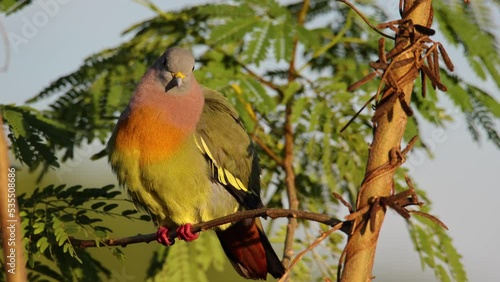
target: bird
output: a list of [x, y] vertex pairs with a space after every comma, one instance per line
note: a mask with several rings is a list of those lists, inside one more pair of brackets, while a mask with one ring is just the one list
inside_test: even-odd
[[[157, 239], [162, 245], [171, 246], [174, 242], [167, 237], [169, 230], [175, 229], [178, 238], [189, 242], [198, 238], [198, 234], [191, 231], [192, 224], [207, 221], [234, 213], [238, 211], [262, 208], [263, 203], [260, 197], [260, 169], [258, 157], [253, 142], [245, 130], [237, 112], [230, 102], [220, 92], [199, 85], [194, 75], [195, 58], [187, 48], [170, 47], [153, 63], [140, 80], [127, 106], [120, 116], [107, 145], [108, 160], [121, 185], [126, 187], [134, 203], [148, 212], [158, 226]], [[285, 269], [264, 232], [260, 220], [253, 218], [219, 226], [215, 231], [226, 255], [237, 272], [246, 279], [265, 280], [268, 273], [277, 279], [283, 276]]]

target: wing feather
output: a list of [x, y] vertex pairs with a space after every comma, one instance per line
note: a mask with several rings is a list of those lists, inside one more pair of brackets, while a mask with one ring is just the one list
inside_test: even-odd
[[213, 90], [204, 88], [205, 102], [204, 108], [197, 127], [197, 133], [195, 136], [195, 142], [199, 150], [205, 157], [209, 165], [209, 171], [212, 181], [216, 182], [225, 187], [230, 194], [234, 196], [241, 205], [248, 209], [255, 209], [263, 206], [260, 196], [260, 168], [258, 164], [258, 160], [253, 143], [243, 127], [236, 111], [230, 103], [219, 93]]

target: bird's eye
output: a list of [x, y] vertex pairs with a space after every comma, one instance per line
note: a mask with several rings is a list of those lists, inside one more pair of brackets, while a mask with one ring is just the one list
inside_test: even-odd
[[162, 62], [162, 65], [165, 66], [167, 65], [167, 60], [165, 57]]
[[195, 67], [193, 65], [192, 71], [194, 71]]

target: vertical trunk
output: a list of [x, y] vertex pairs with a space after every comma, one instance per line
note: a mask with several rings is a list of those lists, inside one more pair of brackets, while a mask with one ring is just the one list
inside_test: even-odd
[[[376, 214], [376, 219], [371, 230], [369, 216], [364, 216], [359, 222], [348, 239], [345, 251], [345, 264], [339, 281], [346, 282], [350, 281], [361, 282], [370, 281], [372, 277], [372, 271], [378, 238], [385, 214], [385, 209], [379, 209]], [[374, 115], [378, 117], [374, 122], [374, 134], [373, 141], [370, 147], [365, 177], [366, 177], [385, 164], [389, 163], [389, 152], [394, 148], [399, 148], [405, 129], [407, 121], [407, 115], [401, 106], [400, 102], [396, 99], [389, 111], [386, 107], [379, 107]], [[356, 206], [357, 210], [370, 205], [370, 200], [379, 197], [390, 196], [393, 185], [394, 170], [390, 170], [379, 175], [368, 182], [364, 182], [359, 192]], [[432, 21], [432, 9], [431, 0], [410, 0], [405, 2], [403, 9], [403, 19], [410, 20], [415, 24], [428, 27]], [[409, 104], [414, 83], [418, 75], [415, 64], [409, 64], [403, 67], [393, 68], [391, 71], [396, 81], [400, 81], [406, 75], [416, 78], [412, 80], [404, 79], [407, 83], [398, 87], [400, 91], [404, 93], [404, 100]], [[396, 62], [416, 56], [412, 51], [397, 57]], [[396, 44], [407, 39], [399, 35], [396, 40]], [[383, 109], [383, 113], [377, 113]]]

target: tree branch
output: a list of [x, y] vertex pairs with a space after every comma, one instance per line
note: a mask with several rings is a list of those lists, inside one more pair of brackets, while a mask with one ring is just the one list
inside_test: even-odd
[[253, 71], [245, 64], [240, 61], [232, 55], [231, 55], [227, 53], [222, 49], [214, 45], [209, 45], [210, 47], [226, 56], [231, 59], [246, 71], [250, 76], [254, 78], [262, 84], [276, 91], [281, 96], [283, 96], [283, 90], [277, 85], [267, 80], [258, 74]]
[[282, 96], [283, 94], [283, 92], [281, 88], [272, 82], [265, 79], [250, 69], [249, 67], [235, 59], [238, 64], [251, 76], [253, 77], [261, 83], [278, 92], [278, 94]]
[[[248, 218], [263, 217], [269, 217], [273, 219], [284, 217], [314, 221], [337, 228], [336, 230], [340, 230], [347, 234], [350, 234], [350, 224], [341, 224], [344, 222], [328, 215], [296, 210], [271, 208], [263, 208], [259, 209], [242, 211], [223, 217], [209, 221], [192, 225], [192, 232], [194, 233], [208, 230], [224, 224], [243, 220]], [[137, 243], [148, 243], [156, 240], [156, 233], [143, 235], [141, 234], [134, 236], [117, 239], [109, 239], [98, 242], [94, 240], [84, 240], [73, 238], [69, 238], [74, 247], [86, 248], [91, 247], [98, 247], [102, 245], [109, 246], [124, 246]], [[174, 241], [177, 236], [175, 229], [169, 231], [168, 236], [171, 241]]]
[[[286, 189], [288, 198], [289, 208], [295, 211], [299, 206], [299, 200], [298, 200], [295, 182], [295, 175], [293, 167], [293, 161], [294, 157], [293, 150], [294, 141], [293, 132], [291, 121], [291, 117], [292, 109], [291, 102], [288, 102], [286, 107], [285, 128], [285, 158], [283, 164], [284, 169], [286, 174], [285, 179]], [[295, 230], [297, 226], [297, 220], [294, 218], [289, 218], [286, 230], [286, 234], [284, 250], [283, 264], [287, 269], [293, 255], [293, 245]]]
[[271, 159], [275, 161], [278, 166], [283, 166], [283, 162], [282, 158], [277, 155], [274, 152], [268, 145], [264, 143], [264, 141], [260, 139], [257, 135], [253, 135], [252, 138], [255, 143], [260, 146], [263, 150]]
[[[293, 166], [294, 152], [294, 136], [291, 118], [294, 98], [292, 96], [286, 104], [284, 129], [285, 133], [285, 142], [284, 151], [285, 155], [283, 164], [283, 168], [285, 171], [285, 182], [288, 199], [289, 208], [293, 210], [297, 210], [299, 206], [295, 182], [295, 174]], [[297, 220], [294, 218], [290, 218], [286, 228], [286, 234], [284, 246], [283, 265], [288, 269], [293, 253], [293, 244], [295, 232], [297, 225]], [[293, 46], [292, 56], [289, 67], [288, 79], [288, 83], [292, 82], [296, 78], [295, 61], [297, 54], [298, 39], [295, 35]], [[298, 24], [303, 25], [309, 8], [310, 2], [309, 0], [305, 0], [302, 7], [298, 15]]]

